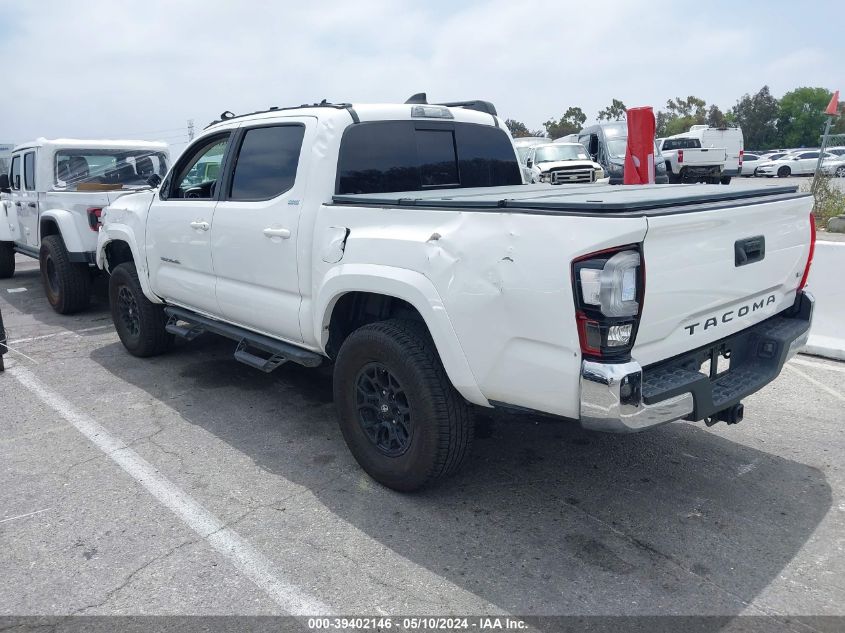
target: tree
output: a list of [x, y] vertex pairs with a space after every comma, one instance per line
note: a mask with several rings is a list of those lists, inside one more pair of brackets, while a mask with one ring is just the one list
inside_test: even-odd
[[801, 87], [785, 94], [780, 101], [777, 118], [778, 135], [782, 144], [787, 147], [796, 147], [817, 146], [825, 124], [825, 116], [824, 112], [831, 98], [831, 92], [824, 88]]
[[623, 102], [614, 98], [613, 97], [611, 104], [602, 110], [599, 111], [597, 117], [600, 120], [617, 121], [624, 120], [626, 116], [626, 112], [627, 108]]
[[567, 135], [575, 133], [581, 130], [587, 118], [583, 111], [580, 107], [569, 107], [558, 121], [552, 120], [546, 121], [544, 125], [547, 135], [552, 138], [560, 138]]
[[708, 109], [705, 123], [710, 127], [721, 128], [728, 126], [728, 120], [726, 116], [719, 107], [713, 104]]
[[[656, 125], [658, 136], [670, 136], [687, 132], [692, 125], [704, 124], [707, 122], [708, 112], [706, 108], [706, 102], [702, 99], [691, 95], [684, 99], [678, 97], [667, 101], [666, 110], [658, 112], [656, 119]], [[721, 113], [716, 106], [711, 106], [711, 111], [715, 108], [717, 112]]]
[[530, 136], [530, 132], [525, 124], [519, 121], [512, 119], [506, 119], [505, 124], [508, 128], [512, 136], [515, 138], [525, 137]]
[[734, 123], [742, 129], [745, 147], [757, 150], [764, 150], [778, 146], [778, 138], [777, 121], [779, 108], [777, 99], [772, 96], [768, 86], [764, 86], [754, 95], [746, 94], [740, 98], [730, 112]]

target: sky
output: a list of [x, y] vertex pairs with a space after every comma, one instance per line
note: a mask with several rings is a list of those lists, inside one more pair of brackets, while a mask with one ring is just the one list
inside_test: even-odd
[[225, 110], [238, 113], [323, 100], [358, 103], [402, 102], [416, 92], [427, 92], [430, 102], [475, 99], [492, 101], [503, 118], [516, 118], [536, 130], [549, 118], [559, 118], [568, 106], [581, 106], [590, 120], [615, 97], [629, 106], [664, 107], [668, 98], [696, 95], [727, 110], [744, 94], [768, 84], [775, 97], [802, 85], [844, 89], [845, 2], [797, 2], [736, 0], [704, 2], [520, 2], [516, 0], [314, 0], [310, 2], [189, 0], [102, 1], [0, 0], [0, 59], [4, 59], [0, 104], [0, 143], [25, 141], [40, 137], [165, 139], [177, 154], [187, 142], [187, 121], [192, 118], [198, 131]]

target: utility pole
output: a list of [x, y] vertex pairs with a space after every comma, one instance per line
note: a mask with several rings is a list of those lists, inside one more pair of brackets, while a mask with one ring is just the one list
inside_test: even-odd
[[830, 102], [825, 112], [827, 119], [824, 133], [823, 135], [815, 172], [811, 188], [811, 192], [815, 194], [819, 182], [821, 177], [821, 167], [830, 134], [830, 130], [834, 119], [838, 115], [839, 95], [839, 90], [836, 90], [833, 94]]
[[187, 122], [188, 140], [192, 141], [194, 137], [194, 120], [189, 118]]

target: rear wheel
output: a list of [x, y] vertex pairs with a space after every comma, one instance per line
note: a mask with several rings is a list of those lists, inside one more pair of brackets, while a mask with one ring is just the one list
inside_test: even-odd
[[14, 275], [15, 269], [15, 256], [14, 247], [12, 242], [0, 242], [0, 279], [10, 278]]
[[731, 181], [731, 176], [722, 176], [720, 180], [721, 184], [725, 185], [729, 185]]
[[835, 171], [835, 176], [841, 178], [845, 178], [845, 166], [839, 166]]
[[394, 319], [364, 326], [352, 333], [344, 342], [337, 357], [334, 370], [334, 397], [344, 438], [357, 461], [368, 474], [383, 485], [401, 491], [417, 490], [457, 471], [469, 453], [474, 431], [468, 405], [450, 383], [425, 325], [418, 322]]
[[70, 314], [81, 311], [87, 307], [90, 301], [90, 284], [91, 278], [88, 264], [71, 262], [68, 253], [60, 236], [56, 235], [51, 235], [43, 238], [39, 256], [42, 280], [48, 301], [55, 311], [61, 314]]
[[109, 280], [109, 298], [113, 321], [119, 337], [125, 348], [132, 354], [139, 357], [148, 357], [162, 354], [172, 345], [173, 337], [166, 330], [167, 318], [162, 305], [152, 303], [143, 293], [134, 264], [125, 262], [114, 269]]
[[790, 167], [786, 166], [783, 166], [778, 169], [777, 174], [778, 177], [788, 177], [791, 175], [791, 171]]

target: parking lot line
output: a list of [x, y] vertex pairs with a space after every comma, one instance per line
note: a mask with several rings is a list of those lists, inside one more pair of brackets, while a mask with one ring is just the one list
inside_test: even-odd
[[115, 327], [111, 324], [104, 325], [81, 329], [76, 331], [68, 330], [64, 330], [44, 335], [37, 336], [18, 339], [13, 341], [9, 341], [10, 344], [16, 344], [29, 342], [47, 339], [59, 336], [77, 335], [102, 329], [111, 328]]
[[38, 515], [51, 509], [49, 508], [39, 510], [19, 515], [2, 519], [0, 519], [0, 524], [8, 522], [19, 519], [26, 518], [31, 516]]
[[218, 552], [228, 558], [234, 566], [260, 588], [284, 611], [292, 615], [318, 615], [330, 613], [329, 607], [305, 592], [277, 572], [271, 561], [184, 491], [158, 472], [157, 469], [93, 419], [75, 409], [65, 398], [46, 387], [26, 368], [15, 366], [6, 371], [77, 430], [180, 519]]
[[792, 366], [787, 364], [785, 368], [808, 381], [829, 394], [842, 401], [845, 401], [845, 395], [844, 395], [821, 382]]
[[845, 373], [845, 364], [841, 364], [841, 366], [814, 361], [799, 359], [792, 359], [790, 362], [794, 364], [841, 373]]

